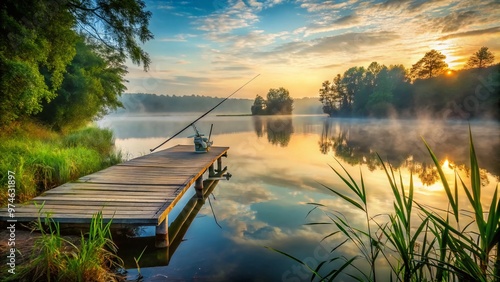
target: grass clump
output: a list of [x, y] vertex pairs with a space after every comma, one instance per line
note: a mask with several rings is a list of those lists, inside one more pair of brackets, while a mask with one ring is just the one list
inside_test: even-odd
[[[340, 235], [347, 239], [333, 248], [332, 253], [349, 242], [358, 249], [360, 255], [350, 258], [339, 256], [320, 262], [315, 269], [291, 255], [277, 251], [299, 262], [311, 271], [311, 280], [332, 281], [342, 273], [358, 281], [409, 281], [500, 281], [500, 201], [498, 197], [498, 183], [490, 203], [483, 203], [481, 196], [481, 175], [470, 131], [470, 185], [466, 184], [456, 171], [454, 185], [449, 185], [438, 159], [428, 145], [424, 142], [438, 173], [448, 201], [448, 209], [444, 210], [427, 206], [413, 200], [414, 187], [411, 175], [409, 185], [405, 186], [401, 174], [397, 176], [391, 166], [384, 163], [379, 155], [378, 158], [385, 172], [394, 197], [392, 214], [369, 214], [366, 189], [362, 174], [359, 182], [355, 180], [340, 163], [341, 170], [331, 167], [335, 173], [350, 190], [352, 194], [348, 195], [329, 187], [323, 186], [352, 207], [365, 215], [365, 227], [353, 226], [342, 212], [330, 209], [319, 203], [309, 203], [314, 206], [313, 210], [320, 209], [330, 221], [324, 222], [314, 222], [309, 224], [329, 224], [335, 226], [336, 230], [326, 235], [323, 240], [335, 235]], [[458, 190], [463, 190], [473, 211], [465, 211], [459, 208]], [[390, 269], [389, 277], [383, 277], [377, 270], [377, 266], [387, 264]], [[366, 261], [370, 271], [363, 271], [357, 262], [360, 258]], [[340, 260], [343, 264], [337, 267]], [[353, 276], [352, 271], [359, 274]]]
[[[16, 175], [16, 192], [17, 202], [24, 202], [38, 195], [44, 191], [115, 164], [121, 162], [122, 158], [121, 153], [115, 151], [113, 135], [110, 130], [91, 127], [74, 132], [64, 136], [32, 124], [28, 124], [23, 126], [6, 129], [11, 135], [0, 135], [0, 153], [2, 157], [0, 161], [0, 185], [6, 189], [7, 185], [7, 171], [14, 171]], [[0, 193], [0, 206], [5, 206], [7, 202], [7, 193]]]
[[117, 248], [112, 239], [110, 229], [111, 221], [105, 224], [103, 220], [102, 213], [98, 212], [92, 218], [88, 233], [82, 234], [80, 242], [75, 244], [64, 238], [60, 235], [60, 225], [49, 218], [45, 218], [43, 224], [40, 218], [39, 218], [35, 229], [42, 234], [35, 242], [31, 255], [30, 260], [20, 265], [15, 275], [9, 276], [8, 281], [76, 281], [80, 282], [93, 281], [124, 281], [123, 276], [117, 273], [116, 270], [122, 268], [123, 262], [116, 254]]

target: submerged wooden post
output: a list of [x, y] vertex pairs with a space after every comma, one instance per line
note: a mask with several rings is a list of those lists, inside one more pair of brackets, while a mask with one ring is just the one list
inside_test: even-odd
[[211, 177], [215, 176], [214, 166], [213, 162], [209, 167], [209, 177]]
[[197, 198], [202, 198], [203, 196], [203, 174], [196, 179], [194, 187], [196, 192], [196, 195], [199, 197]]
[[156, 234], [155, 247], [160, 248], [164, 248], [169, 246], [168, 226], [168, 214], [163, 221], [159, 224], [156, 227]]
[[220, 172], [221, 172], [223, 168], [222, 167], [222, 161], [220, 156], [217, 160], [217, 171]]
[[194, 188], [198, 190], [202, 190], [203, 188], [203, 175], [201, 175], [196, 179], [195, 183]]

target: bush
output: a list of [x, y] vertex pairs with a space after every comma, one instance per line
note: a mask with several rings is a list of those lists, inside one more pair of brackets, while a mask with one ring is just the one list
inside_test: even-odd
[[[39, 138], [34, 134], [27, 131], [16, 131], [19, 135], [13, 138], [0, 137], [0, 153], [2, 157], [0, 161], [0, 181], [1, 189], [7, 189], [7, 171], [14, 171], [16, 176], [16, 192], [17, 202], [24, 202], [31, 199], [44, 191], [55, 187], [69, 181], [75, 180], [82, 176], [89, 174], [120, 162], [122, 153], [114, 151], [112, 131], [92, 127], [78, 131], [67, 136], [53, 136], [49, 134], [43, 134], [44, 138]], [[4, 207], [7, 203], [7, 192], [0, 193], [0, 205]], [[31, 132], [40, 132], [39, 128]]]

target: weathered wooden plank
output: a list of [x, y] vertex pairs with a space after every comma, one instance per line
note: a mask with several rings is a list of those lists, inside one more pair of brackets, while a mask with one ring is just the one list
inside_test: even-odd
[[[119, 217], [121, 216], [114, 217], [106, 215], [103, 215], [104, 222], [112, 221], [113, 223], [118, 224], [134, 224], [149, 225], [153, 225], [157, 224], [157, 219], [153, 218], [146, 218], [143, 216], [133, 216]], [[92, 214], [85, 215], [77, 214], [53, 214], [50, 218], [55, 221], [62, 223], [83, 223], [87, 224], [91, 222]], [[29, 213], [21, 215], [16, 215], [15, 219], [19, 222], [24, 221], [32, 221], [38, 219], [38, 213]], [[8, 216], [0, 213], [0, 217], [4, 218], [4, 217]]]
[[69, 195], [83, 195], [87, 196], [90, 195], [94, 195], [98, 197], [105, 198], [114, 197], [118, 192], [122, 196], [126, 196], [149, 197], [147, 196], [154, 197], [158, 197], [160, 198], [171, 195], [176, 192], [167, 190], [165, 191], [153, 191], [149, 190], [137, 191], [119, 191], [121, 192], [104, 190], [96, 193], [95, 190], [86, 191], [88, 190], [58, 190], [56, 191], [48, 191], [43, 194], [46, 195], [64, 194]]
[[21, 209], [16, 211], [16, 217], [21, 216], [25, 214], [39, 214], [44, 217], [47, 213], [51, 215], [54, 214], [80, 214], [84, 215], [91, 214], [96, 214], [97, 212], [101, 212], [105, 215], [111, 215], [122, 216], [126, 217], [130, 215], [131, 216], [147, 217], [147, 218], [155, 216], [155, 211], [139, 211], [121, 210], [117, 209], [113, 210], [107, 209], [109, 210], [95, 209], [80, 210], [70, 209], [42, 209], [39, 213], [39, 210], [33, 209]]
[[[133, 206], [122, 205], [118, 206], [111, 206], [89, 205], [70, 205], [62, 203], [57, 205], [51, 204], [42, 205], [44, 210], [57, 210], [61, 209], [61, 210], [65, 209], [78, 210], [115, 210], [138, 211], [157, 211], [160, 206], [159, 205], [151, 206], [141, 206], [137, 205]], [[22, 206], [21, 208], [17, 208], [15, 212], [20, 211], [24, 212], [29, 211], [36, 211], [40, 210], [41, 206], [37, 207], [33, 206]]]
[[[126, 202], [134, 202], [138, 203], [142, 202], [159, 203], [163, 203], [167, 202], [173, 198], [153, 199], [142, 199], [144, 198], [139, 199], [130, 197], [125, 197], [127, 198], [107, 198], [106, 201], [109, 202], [117, 201]], [[69, 199], [67, 200], [78, 201], [91, 201], [95, 200], [98, 201], [102, 201], [102, 199], [96, 199], [92, 197], [88, 197], [78, 196], [76, 195], [72, 197], [67, 198]], [[52, 200], [59, 199], [62, 197], [60, 196], [44, 196], [42, 197], [37, 197], [37, 200], [43, 201], [46, 200]]]
[[63, 205], [86, 206], [91, 206], [89, 207], [96, 206], [104, 207], [111, 206], [121, 206], [133, 208], [142, 206], [157, 207], [161, 207], [162, 204], [156, 203], [134, 202], [112, 201], [113, 202], [99, 200], [91, 201], [75, 201], [64, 199], [65, 200], [53, 199], [51, 200], [40, 200], [31, 202], [31, 204], [37, 203], [38, 207], [42, 207], [42, 204], [49, 205]]
[[[109, 185], [94, 185], [90, 186], [82, 185], [71, 186], [61, 187], [56, 190], [63, 191], [71, 191], [75, 190], [82, 191], [94, 191], [94, 193], [99, 193], [99, 191], [108, 191], [115, 192], [125, 191], [123, 192], [132, 191], [140, 192], [144, 191], [159, 192], [164, 192], [175, 191], [180, 188], [184, 187], [180, 185], [172, 186], [145, 186], [137, 187], [132, 185], [128, 186], [118, 186], [120, 187]], [[45, 192], [43, 193], [50, 193], [54, 192], [54, 188]]]
[[[103, 217], [113, 217], [114, 214], [116, 218], [129, 218], [127, 217], [134, 218], [153, 218], [154, 213], [149, 212], [145, 214], [140, 213], [134, 214], [126, 214], [122, 215], [118, 214], [118, 215], [113, 211], [103, 211]], [[63, 213], [55, 212], [50, 214], [50, 217], [54, 216], [63, 217], [70, 217], [73, 215], [83, 217], [89, 217], [91, 218], [93, 214], [97, 213], [99, 211], [68, 211]], [[16, 212], [15, 219], [17, 219], [21, 217], [25, 217], [29, 215], [37, 215], [33, 217], [37, 219], [39, 215], [38, 211], [32, 212], [24, 212]], [[43, 217], [46, 215], [42, 212], [41, 216]]]
[[182, 182], [171, 184], [156, 185], [134, 184], [129, 184], [127, 183], [123, 184], [105, 183], [83, 182], [70, 182], [62, 185], [57, 188], [59, 189], [69, 187], [80, 187], [88, 189], [97, 188], [114, 189], [112, 188], [123, 189], [127, 189], [131, 188], [139, 190], [143, 188], [151, 187], [152, 188], [162, 188], [177, 187], [184, 184], [185, 180]]

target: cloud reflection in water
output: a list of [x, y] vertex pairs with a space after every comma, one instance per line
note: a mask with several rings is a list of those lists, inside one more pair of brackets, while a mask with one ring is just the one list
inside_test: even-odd
[[[216, 226], [210, 206], [205, 204], [185, 235], [186, 241], [180, 245], [168, 266], [142, 269], [147, 281], [158, 274], [186, 280], [197, 278], [213, 281], [247, 280], [278, 281], [285, 277], [301, 277], [294, 273], [295, 262], [262, 248], [268, 246], [288, 252], [300, 258], [315, 258], [315, 250], [321, 250], [320, 238], [333, 231], [333, 226], [309, 226], [304, 224], [308, 222], [326, 220], [325, 215], [316, 212], [305, 218], [311, 207], [306, 203], [315, 202], [324, 204], [333, 210], [339, 210], [354, 224], [361, 224], [364, 220], [359, 213], [324, 189], [321, 184], [348, 192], [328, 165], [338, 168], [333, 155], [357, 178], [362, 171], [367, 188], [371, 214], [386, 214], [392, 210], [392, 194], [385, 175], [374, 159], [376, 151], [402, 173], [403, 182], [408, 183], [410, 169], [418, 173], [421, 166], [420, 178], [415, 177], [415, 200], [435, 207], [446, 208], [444, 192], [435, 181], [430, 159], [420, 138], [424, 137], [442, 160], [460, 166], [468, 162], [468, 125], [460, 122], [437, 122], [402, 120], [374, 120], [330, 119], [320, 116], [295, 116], [291, 117], [242, 117], [228, 118], [211, 117], [200, 126], [209, 128], [209, 123], [214, 123], [213, 139], [216, 145], [231, 147], [227, 159], [222, 160], [233, 176], [230, 181], [221, 181], [216, 188], [211, 203], [221, 229]], [[142, 153], [137, 149], [153, 147], [169, 136], [166, 129], [189, 123], [190, 118], [175, 118], [172, 125], [168, 117], [156, 118], [156, 124], [148, 129], [148, 118], [106, 124], [113, 130], [118, 132], [117, 145], [135, 154]], [[498, 154], [491, 154], [500, 150], [500, 126], [496, 123], [471, 123], [479, 160], [487, 180], [483, 192], [486, 201], [490, 200], [500, 170]], [[190, 139], [183, 137], [174, 140], [168, 147], [179, 143], [190, 144]], [[344, 238], [333, 237], [326, 243], [329, 249]], [[460, 206], [467, 210], [464, 192], [459, 190]], [[346, 256], [357, 255], [357, 250], [353, 248], [344, 251]], [[453, 169], [444, 170], [451, 181], [454, 176]], [[131, 128], [143, 128], [139, 136], [135, 136]], [[467, 175], [465, 167], [460, 175]], [[148, 137], [147, 130], [153, 130], [152, 134]]]

